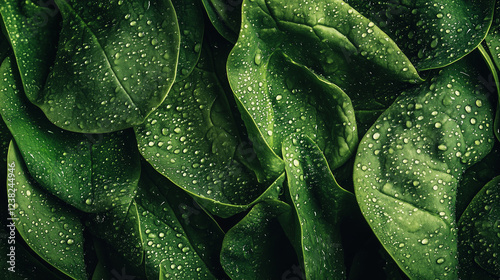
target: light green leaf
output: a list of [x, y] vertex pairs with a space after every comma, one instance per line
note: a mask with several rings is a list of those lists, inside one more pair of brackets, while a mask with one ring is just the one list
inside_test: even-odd
[[[459, 242], [460, 270], [460, 276], [464, 279], [498, 279], [500, 276], [500, 258], [498, 254], [500, 251], [500, 175], [486, 184], [482, 190], [476, 195], [463, 214], [459, 221]], [[485, 272], [492, 273], [489, 275]]]
[[[77, 212], [71, 209], [61, 201], [40, 189], [30, 177], [21, 155], [14, 142], [10, 143], [8, 158], [9, 173], [14, 175], [8, 177], [9, 203], [17, 205], [12, 211], [13, 222], [21, 236], [37, 255], [62, 272], [74, 279], [87, 279], [84, 257], [83, 242], [83, 228]], [[15, 197], [12, 199], [11, 193]]]
[[355, 203], [354, 196], [338, 185], [330, 170], [325, 157], [317, 145], [308, 136], [293, 134], [283, 142], [283, 150], [290, 197], [295, 209], [296, 221], [295, 229], [299, 248], [298, 253], [303, 262], [305, 273], [307, 279], [345, 279], [346, 275], [342, 245], [340, 237], [340, 223], [343, 217]]
[[18, 76], [13, 71], [14, 65], [8, 57], [0, 66], [0, 114], [10, 130], [26, 163], [27, 168], [34, 178], [39, 182], [41, 187], [80, 210], [88, 212], [102, 212], [121, 204], [125, 204], [133, 198], [140, 174], [140, 156], [137, 150], [132, 131], [122, 131], [110, 134], [79, 134], [63, 130], [49, 122], [41, 111], [27, 100], [22, 90]]
[[42, 109], [51, 122], [64, 129], [77, 132], [96, 133], [113, 132], [141, 124], [150, 113], [161, 104], [174, 81], [179, 51], [179, 29], [174, 9], [170, 0], [152, 1], [114, 1], [106, 3], [90, 1], [56, 0], [62, 16], [63, 22], [55, 61], [42, 92], [36, 96], [29, 96], [30, 100]]
[[495, 0], [467, 0], [445, 1], [439, 0], [391, 1], [356, 0], [345, 0], [361, 13], [366, 16], [391, 37], [413, 63], [419, 71], [440, 68], [459, 60], [474, 50], [484, 39], [491, 25]]
[[488, 93], [477, 78], [479, 74], [473, 66], [480, 57], [474, 56], [451, 65], [432, 75], [427, 82], [404, 93], [388, 110], [383, 113], [364, 137], [359, 146], [353, 174], [356, 197], [362, 212], [370, 226], [387, 251], [406, 274], [412, 279], [457, 279], [457, 240], [455, 207], [458, 184], [464, 171], [470, 166], [479, 161], [490, 152], [494, 142], [492, 127], [493, 117], [491, 102], [487, 99]]

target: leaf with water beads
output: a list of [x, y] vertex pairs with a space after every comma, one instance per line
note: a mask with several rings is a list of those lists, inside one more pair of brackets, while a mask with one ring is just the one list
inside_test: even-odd
[[500, 275], [500, 175], [486, 184], [482, 190], [476, 195], [463, 214], [459, 221], [459, 255], [461, 264], [460, 269], [460, 276], [464, 279], [498, 279]]
[[353, 174], [356, 197], [362, 212], [378, 239], [400, 267], [410, 278], [421, 279], [457, 279], [457, 240], [455, 206], [457, 186], [467, 168], [480, 160], [490, 152], [494, 142], [492, 105], [488, 98], [488, 92], [477, 78], [480, 74], [474, 66], [479, 57], [472, 56], [451, 65], [432, 75], [427, 82], [404, 93], [388, 110], [383, 113], [363, 138], [359, 146]]
[[65, 0], [55, 0], [63, 19], [55, 61], [41, 94], [35, 97], [30, 97], [31, 101], [41, 108], [51, 122], [64, 129], [77, 132], [90, 133], [106, 133], [125, 129], [142, 123], [149, 114], [161, 104], [174, 82], [179, 52], [180, 35], [176, 15], [170, 0], [152, 1], [131, 1], [117, 0], [104, 2]]
[[50, 264], [65, 274], [75, 279], [87, 279], [84, 257], [83, 242], [84, 244], [83, 231], [83, 227], [77, 213], [73, 210], [67, 207], [63, 202], [40, 189], [34, 181], [29, 175], [20, 153], [13, 141], [9, 147], [8, 162], [14, 165], [13, 179], [14, 185], [15, 203], [17, 206], [13, 212], [16, 214], [12, 218], [19, 218], [14, 223], [21, 236], [32, 249], [42, 258]]
[[306, 279], [345, 279], [344, 254], [340, 237], [340, 224], [344, 216], [355, 204], [354, 196], [338, 185], [330, 170], [325, 157], [315, 142], [307, 136], [299, 134], [293, 134], [283, 142], [283, 152], [290, 197], [294, 207], [294, 233], [290, 234], [297, 237], [295, 247], [304, 267]]
[[132, 131], [121, 131], [108, 134], [96, 135], [75, 133], [63, 130], [51, 123], [38, 108], [29, 102], [23, 92], [19, 76], [14, 72], [15, 64], [12, 59], [6, 58], [0, 68], [0, 75], [2, 79], [0, 86], [0, 114], [11, 132], [31, 174], [41, 187], [78, 209], [87, 212], [102, 212], [130, 201], [134, 196], [140, 173], [140, 156], [137, 150]]

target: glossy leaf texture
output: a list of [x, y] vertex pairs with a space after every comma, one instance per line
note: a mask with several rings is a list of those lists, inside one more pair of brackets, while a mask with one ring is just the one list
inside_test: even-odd
[[237, 40], [241, 23], [241, 12], [242, 4], [243, 0], [202, 0], [204, 6], [209, 19], [218, 32], [227, 40], [233, 43]]
[[448, 1], [436, 0], [426, 1], [422, 0], [410, 1], [383, 1], [345, 0], [351, 5], [377, 25], [393, 39], [419, 71], [444, 67], [462, 58], [471, 52], [480, 44], [487, 34], [491, 24], [495, 0], [478, 0], [468, 1], [464, 0]]
[[21, 236], [37, 255], [65, 274], [75, 279], [87, 279], [84, 257], [83, 242], [83, 226], [76, 211], [66, 207], [64, 203], [55, 197], [45, 192], [36, 183], [30, 176], [19, 151], [13, 141], [11, 143], [7, 160], [14, 176], [8, 177], [15, 186], [8, 189], [14, 191], [14, 199], [17, 206], [13, 212], [18, 219], [13, 222]]
[[139, 150], [144, 157], [155, 169], [191, 194], [196, 197], [197, 201], [213, 213], [223, 217], [227, 217], [246, 209], [258, 199], [266, 197], [276, 197], [284, 178], [280, 177], [275, 181], [259, 183], [255, 175], [243, 162], [238, 159], [237, 150], [246, 144], [238, 137], [238, 126], [231, 114], [231, 110], [227, 102], [226, 96], [218, 80], [216, 75], [207, 63], [205, 68], [195, 68], [189, 77], [174, 84], [171, 92], [165, 101], [147, 120], [144, 124], [135, 128]]
[[177, 68], [176, 81], [182, 80], [190, 74], [196, 65], [200, 56], [204, 32], [204, 26], [203, 7], [199, 0], [171, 0], [176, 13], [180, 30], [180, 41], [179, 58]]
[[39, 96], [41, 90], [44, 86], [46, 80], [56, 51], [55, 46], [57, 44], [59, 27], [60, 15], [58, 8], [52, 3], [40, 1], [37, 6], [33, 1], [26, 1], [6, 0], [0, 6], [0, 12], [5, 28], [8, 41], [14, 52], [26, 96], [33, 97]]
[[[144, 167], [139, 190], [131, 206], [128, 210], [130, 218], [115, 221], [111, 215], [103, 219], [98, 215], [89, 221], [90, 225], [95, 222], [111, 222], [114, 226], [104, 227], [96, 227], [95, 235], [102, 238], [116, 250], [123, 252], [128, 250], [136, 252], [144, 258], [125, 254], [129, 264], [139, 264], [143, 266], [148, 279], [158, 279], [160, 270], [165, 278], [184, 279], [217, 279], [223, 274], [218, 259], [223, 233], [216, 223], [200, 207], [196, 208], [194, 200], [184, 192], [150, 167]], [[186, 212], [189, 206], [194, 211]], [[137, 236], [142, 242], [137, 244]]]
[[[245, 123], [263, 166], [271, 172], [279, 173], [281, 140], [290, 134], [284, 128], [293, 127], [292, 132], [300, 132], [306, 128], [317, 131], [304, 133], [312, 137], [324, 151], [333, 170], [346, 161], [357, 142], [355, 134], [347, 129], [355, 130], [352, 106], [346, 95], [357, 100], [369, 96], [395, 82], [399, 83], [420, 81], [420, 77], [411, 63], [391, 39], [369, 20], [342, 1], [329, 1], [287, 2], [275, 0], [244, 1], [242, 15], [242, 28], [237, 42], [228, 59], [227, 67], [229, 80]], [[329, 123], [344, 124], [339, 130], [324, 126]], [[314, 107], [326, 106], [323, 112]], [[335, 143], [325, 140], [330, 135]], [[324, 142], [332, 145], [325, 147]], [[295, 106], [298, 110], [289, 110]], [[360, 73], [366, 73], [366, 78]], [[335, 153], [332, 149], [338, 149]]]
[[[500, 104], [500, 92], [498, 76], [498, 69], [500, 69], [500, 14], [500, 2], [496, 0], [495, 12], [492, 25], [490, 30], [485, 38], [485, 42], [491, 55], [491, 59], [494, 63], [496, 67], [490, 66], [493, 77], [495, 78], [494, 81], [496, 84], [496, 91], [499, 99], [498, 104]], [[500, 142], [500, 106], [497, 105], [497, 109], [496, 114], [494, 126], [495, 130], [495, 135]], [[486, 59], [488, 59], [488, 54], [484, 54]]]
[[385, 248], [405, 273], [412, 279], [457, 279], [457, 240], [455, 207], [458, 184], [467, 168], [482, 159], [491, 149], [494, 142], [492, 105], [488, 98], [488, 92], [477, 78], [479, 74], [473, 66], [479, 57], [473, 56], [466, 60], [462, 60], [432, 75], [427, 82], [404, 93], [388, 110], [384, 112], [362, 139], [356, 157], [353, 175], [356, 197], [363, 214], [374, 232]]
[[78, 209], [87, 212], [100, 212], [108, 210], [118, 205], [131, 200], [134, 195], [140, 175], [140, 158], [132, 131], [122, 131], [110, 134], [79, 134], [60, 129], [49, 121], [40, 110], [27, 100], [22, 90], [19, 77], [14, 71], [15, 65], [10, 58], [6, 58], [0, 68], [1, 81], [0, 86], [0, 112], [13, 137], [17, 141], [19, 149], [33, 178], [40, 183], [41, 187]]
[[243, 280], [258, 279], [278, 279], [283, 276], [286, 270], [279, 261], [285, 259], [290, 252], [286, 252], [282, 245], [283, 241], [286, 237], [281, 229], [277, 218], [282, 214], [291, 210], [289, 205], [283, 202], [276, 200], [265, 200], [255, 205], [243, 219], [241, 220], [225, 234], [221, 254], [221, 264], [228, 275], [234, 280], [239, 279]]
[[106, 3], [87, 1], [55, 0], [63, 19], [55, 61], [42, 92], [35, 96], [28, 95], [29, 99], [43, 110], [51, 122], [64, 129], [77, 132], [90, 133], [103, 133], [121, 130], [142, 123], [149, 114], [162, 103], [174, 81], [177, 67], [180, 40], [179, 29], [174, 9], [170, 0], [153, 1], [129, 1], [117, 0]]
[[292, 240], [299, 243], [294, 245], [301, 260], [302, 260], [306, 279], [346, 279], [346, 274], [340, 232], [340, 225], [342, 218], [355, 203], [354, 196], [338, 185], [330, 170], [326, 159], [321, 151], [310, 137], [299, 134], [293, 134], [283, 142], [283, 151], [290, 198], [294, 208], [295, 221], [293, 227], [295, 232], [291, 234]]
[[459, 254], [461, 263], [460, 270], [460, 276], [464, 279], [497, 279], [500, 275], [500, 259], [498, 255], [500, 248], [500, 176], [488, 182], [480, 192], [476, 195], [463, 214], [459, 221]]

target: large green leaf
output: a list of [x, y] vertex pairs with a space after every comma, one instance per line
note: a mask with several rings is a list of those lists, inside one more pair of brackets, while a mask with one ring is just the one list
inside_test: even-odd
[[352, 105], [345, 93], [360, 103], [365, 103], [365, 99], [373, 100], [380, 93], [395, 83], [418, 82], [420, 78], [414, 67], [394, 42], [373, 23], [342, 1], [315, 0], [306, 2], [285, 2], [274, 0], [258, 0], [243, 2], [242, 25], [238, 40], [229, 57], [227, 66], [229, 80], [250, 136], [255, 145], [260, 159], [267, 170], [277, 173], [283, 168], [279, 158], [282, 140], [292, 132], [302, 132], [313, 138], [324, 151], [331, 167], [335, 169], [347, 160], [357, 143]]
[[104, 211], [131, 200], [134, 195], [140, 173], [140, 156], [136, 149], [136, 145], [132, 131], [122, 131], [110, 134], [95, 135], [74, 133], [63, 130], [50, 123], [41, 111], [27, 100], [20, 85], [19, 78], [13, 71], [14, 65], [8, 57], [2, 64], [0, 70], [1, 79], [0, 86], [0, 113], [12, 134], [26, 163], [28, 169], [34, 178], [41, 186], [67, 203], [83, 211], [92, 212], [99, 212]]
[[0, 12], [6, 31], [6, 35], [14, 52], [26, 95], [33, 98], [39, 96], [41, 90], [44, 86], [46, 80], [55, 55], [59, 29], [59, 23], [60, 17], [57, 8], [41, 1], [37, 5], [32, 1], [5, 0], [0, 6]]
[[9, 179], [8, 194], [14, 194], [14, 198], [9, 197], [9, 202], [16, 205], [12, 217], [18, 219], [13, 222], [21, 236], [26, 242], [39, 256], [65, 274], [75, 279], [87, 279], [85, 267], [83, 244], [83, 226], [76, 211], [69, 208], [63, 202], [40, 189], [30, 176], [19, 151], [14, 142], [10, 143], [8, 159], [9, 167]]
[[[188, 78], [175, 83], [169, 95], [161, 106], [150, 116], [144, 124], [135, 128], [139, 150], [147, 161], [159, 172], [196, 197], [198, 201], [212, 212], [220, 216], [227, 217], [247, 209], [256, 199], [270, 196], [276, 197], [279, 192], [279, 188], [284, 178], [280, 177], [271, 185], [272, 181], [258, 182], [256, 177], [250, 169], [246, 167], [247, 162], [239, 159], [239, 149], [246, 144], [239, 138], [238, 126], [233, 117], [223, 89], [219, 83], [216, 75], [202, 56], [200, 62], [205, 68], [196, 67]], [[258, 161], [255, 157], [253, 161]]]
[[204, 32], [204, 20], [202, 6], [199, 0], [172, 0], [172, 3], [175, 9], [180, 30], [180, 41], [179, 58], [177, 68], [176, 80], [178, 81], [182, 80], [190, 74], [196, 65], [200, 56], [202, 43]]
[[282, 214], [291, 210], [289, 205], [277, 200], [269, 200], [258, 203], [254, 206], [247, 215], [226, 233], [222, 246], [221, 257], [221, 263], [228, 275], [234, 280], [239, 279], [243, 280], [276, 279], [282, 277], [283, 272], [287, 269], [282, 267], [283, 263], [282, 261], [290, 252], [285, 253], [283, 246], [283, 240], [287, 241], [286, 237], [280, 227], [277, 217]]
[[424, 84], [406, 92], [386, 111], [379, 118], [361, 141], [355, 161], [355, 168], [353, 174], [356, 196], [359, 205], [367, 221], [385, 248], [405, 273], [412, 279], [457, 279], [457, 240], [455, 206], [458, 184], [465, 169], [482, 159], [492, 148], [494, 140], [492, 128], [493, 124], [493, 115], [491, 102], [487, 99], [488, 93], [477, 78], [479, 74], [471, 65], [480, 57], [474, 56], [469, 59], [462, 60], [436, 73]]
[[[128, 209], [129, 213], [126, 219], [118, 220], [112, 219], [123, 217], [123, 215], [111, 216], [96, 215], [88, 222], [95, 235], [102, 238], [127, 258], [130, 264], [137, 265], [142, 263], [148, 279], [157, 279], [161, 270], [165, 278], [184, 279], [216, 279], [224, 274], [218, 260], [223, 233], [211, 217], [200, 209], [190, 216], [186, 216], [185, 207], [192, 207], [195, 203], [193, 199], [184, 192], [150, 167], [144, 167], [145, 172], [141, 175], [140, 187], [136, 196]], [[111, 225], [105, 226], [91, 227], [94, 222]], [[139, 255], [126, 254], [127, 249]], [[141, 243], [137, 244], [138, 236]], [[143, 254], [145, 258], [138, 258]]]
[[290, 197], [295, 209], [297, 219], [295, 228], [299, 249], [298, 254], [302, 260], [307, 279], [345, 279], [346, 275], [340, 233], [340, 223], [343, 217], [355, 203], [354, 196], [339, 186], [332, 174], [323, 153], [310, 137], [294, 133], [283, 142], [283, 150]]
[[351, 5], [377, 25], [392, 38], [420, 71], [443, 67], [457, 61], [471, 52], [478, 46], [485, 37], [491, 25], [495, 0], [462, 0], [450, 1], [438, 0], [390, 1], [360, 0], [345, 0]]
[[161, 104], [174, 81], [179, 51], [179, 29], [174, 9], [170, 0], [152, 1], [128, 1], [118, 0], [105, 3], [92, 1], [55, 0], [63, 17], [63, 22], [55, 61], [42, 92], [36, 96], [28, 95], [30, 100], [42, 109], [49, 119], [58, 126], [69, 131], [99, 133], [116, 131], [142, 123], [149, 114]]
[[[500, 175], [486, 184], [482, 190], [476, 195], [459, 220], [459, 254], [461, 263], [460, 270], [460, 276], [464, 279], [498, 279], [500, 276], [500, 259], [499, 255], [500, 249]], [[485, 271], [492, 273], [489, 276]]]

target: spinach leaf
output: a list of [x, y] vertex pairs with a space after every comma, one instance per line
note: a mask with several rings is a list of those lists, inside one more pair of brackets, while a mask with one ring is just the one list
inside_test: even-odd
[[179, 29], [174, 9], [170, 0], [152, 1], [116, 1], [105, 3], [89, 1], [55, 0], [63, 19], [55, 61], [42, 92], [36, 96], [28, 96], [31, 101], [41, 108], [50, 120], [59, 127], [75, 132], [100, 133], [117, 131], [142, 123], [149, 114], [162, 103], [174, 81], [179, 51]]
[[384, 247], [402, 269], [410, 278], [423, 279], [457, 279], [457, 241], [455, 207], [457, 187], [463, 173], [468, 167], [482, 159], [492, 148], [494, 140], [492, 128], [493, 122], [492, 106], [487, 98], [488, 92], [476, 78], [480, 75], [473, 66], [475, 56], [466, 60], [462, 60], [438, 72], [424, 84], [406, 92], [386, 111], [382, 114], [362, 140], [358, 149], [353, 175], [356, 197], [363, 214]]
[[28, 170], [43, 188], [79, 210], [90, 212], [102, 212], [132, 199], [139, 179], [140, 171], [140, 157], [131, 131], [122, 131], [110, 134], [95, 135], [74, 133], [60, 129], [47, 120], [43, 113], [26, 99], [19, 82], [19, 76], [12, 71], [15, 66], [10, 58], [6, 58], [0, 68], [0, 75], [3, 80], [0, 84], [0, 112], [2, 117], [12, 134], [26, 163]]
[[[500, 252], [500, 244], [499, 240], [500, 232], [500, 175], [486, 184], [482, 190], [476, 195], [471, 203], [467, 208], [459, 221], [459, 254], [461, 263], [460, 270], [462, 279], [497, 279], [500, 275], [500, 260], [497, 253]], [[489, 276], [485, 271], [492, 273]]]
[[243, 219], [226, 233], [222, 246], [221, 257], [221, 263], [228, 275], [233, 279], [240, 279], [244, 280], [257, 279], [279, 279], [287, 269], [282, 266], [282, 261], [287, 255], [285, 249], [282, 244], [286, 237], [282, 231], [278, 222], [277, 217], [283, 213], [291, 210], [289, 205], [277, 200], [265, 200], [255, 205]]
[[9, 182], [15, 186], [8, 189], [14, 191], [14, 198], [11, 203], [17, 206], [12, 210], [14, 214], [13, 218], [19, 219], [12, 222], [24, 240], [39, 256], [65, 274], [75, 279], [88, 279], [85, 267], [83, 244], [83, 226], [77, 212], [66, 207], [65, 203], [43, 191], [30, 176], [19, 151], [14, 142], [11, 142], [7, 159], [9, 168], [15, 176], [9, 176]]
[[[209, 64], [203, 63], [204, 69], [196, 67], [188, 78], [175, 83], [169, 95], [161, 106], [150, 116], [144, 124], [135, 128], [139, 150], [144, 157], [155, 169], [191, 194], [196, 197], [197, 201], [211, 212], [223, 217], [228, 217], [234, 214], [245, 210], [258, 199], [266, 197], [277, 197], [283, 176], [268, 184], [269, 181], [259, 183], [251, 170], [242, 162], [238, 160], [237, 152], [243, 144], [238, 137], [238, 127], [231, 115], [231, 111], [224, 92]], [[210, 57], [210, 53], [204, 53], [199, 63], [205, 62], [204, 56]]]
[[283, 151], [290, 197], [294, 207], [296, 217], [295, 228], [295, 239], [300, 243], [296, 246], [298, 256], [303, 262], [306, 279], [346, 279], [346, 274], [343, 259], [343, 253], [340, 235], [340, 224], [343, 215], [349, 212], [350, 207], [355, 205], [354, 196], [339, 186], [332, 175], [324, 155], [311, 138], [298, 134], [293, 134], [283, 142]]
[[209, 18], [213, 25], [220, 34], [227, 40], [233, 43], [237, 40], [241, 22], [241, 9], [243, 0], [202, 0], [204, 6], [207, 14]]
[[180, 42], [179, 57], [177, 67], [176, 81], [180, 81], [187, 77], [192, 71], [196, 65], [200, 56], [204, 30], [204, 22], [202, 6], [199, 0], [173, 0], [172, 2], [177, 16], [180, 32]]
[[463, 0], [453, 1], [427, 0], [405, 1], [385, 1], [345, 0], [361, 13], [369, 18], [390, 36], [420, 71], [444, 67], [462, 58], [471, 52], [479, 45], [486, 35], [491, 24], [493, 15], [494, 0], [479, 0], [469, 1]]

